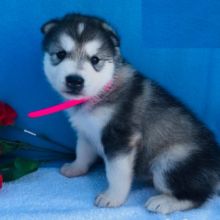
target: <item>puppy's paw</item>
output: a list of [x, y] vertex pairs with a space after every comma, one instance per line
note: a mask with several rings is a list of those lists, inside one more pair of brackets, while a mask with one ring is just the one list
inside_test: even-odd
[[154, 212], [165, 214], [169, 214], [176, 211], [180, 211], [189, 209], [193, 207], [194, 205], [191, 201], [185, 200], [179, 200], [173, 197], [168, 195], [162, 194], [163, 195], [159, 195], [151, 197], [146, 203], [145, 206], [149, 211]]
[[80, 167], [76, 164], [74, 162], [72, 163], [66, 163], [61, 167], [60, 172], [63, 175], [67, 177], [74, 177], [83, 175], [87, 173], [88, 169]]
[[95, 201], [95, 205], [98, 207], [103, 207], [101, 208], [107, 207], [108, 207], [108, 208], [121, 206], [125, 201], [125, 199], [124, 198], [120, 198], [120, 196], [109, 192], [110, 191], [104, 191], [106, 192], [102, 193], [96, 197]]

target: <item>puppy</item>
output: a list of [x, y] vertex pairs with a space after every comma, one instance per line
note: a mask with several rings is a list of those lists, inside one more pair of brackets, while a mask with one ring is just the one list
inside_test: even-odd
[[69, 120], [72, 126], [77, 130], [78, 138], [76, 150], [76, 160], [69, 164], [64, 164], [61, 169], [62, 174], [68, 177], [84, 175], [99, 156], [104, 160], [109, 187], [95, 199], [95, 205], [99, 207], [116, 207], [122, 205], [127, 199], [134, 176], [144, 178], [151, 177], [154, 186], [160, 194], [152, 197], [146, 202], [145, 206], [149, 211], [167, 214], [177, 211], [190, 209], [204, 203], [216, 190], [220, 180], [220, 155], [218, 147], [212, 133], [181, 103], [168, 93], [155, 82], [139, 73], [124, 60], [120, 52], [120, 42], [115, 30], [103, 20], [96, 17], [74, 14], [70, 14], [60, 19], [48, 21], [42, 28], [44, 36], [43, 44], [44, 54], [44, 70], [49, 81], [56, 91], [66, 99], [75, 99], [90, 97], [89, 101], [81, 105], [68, 110]]

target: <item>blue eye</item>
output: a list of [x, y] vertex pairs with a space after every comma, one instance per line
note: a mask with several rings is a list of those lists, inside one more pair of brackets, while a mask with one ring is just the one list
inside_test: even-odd
[[59, 60], [63, 60], [66, 56], [67, 52], [66, 54], [66, 51], [62, 50], [64, 51], [60, 51], [56, 53], [56, 55]]

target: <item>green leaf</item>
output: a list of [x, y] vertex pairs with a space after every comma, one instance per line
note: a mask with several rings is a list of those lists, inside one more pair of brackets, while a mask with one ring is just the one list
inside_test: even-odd
[[16, 145], [4, 143], [5, 142], [1, 142], [0, 145], [0, 155], [4, 155], [16, 150], [18, 147], [16, 143]]
[[2, 164], [0, 166], [0, 172], [3, 176], [4, 181], [6, 182], [10, 181], [15, 180], [23, 176], [35, 171], [39, 168], [40, 162], [33, 160], [17, 157], [19, 158], [16, 158], [12, 161], [8, 163]]

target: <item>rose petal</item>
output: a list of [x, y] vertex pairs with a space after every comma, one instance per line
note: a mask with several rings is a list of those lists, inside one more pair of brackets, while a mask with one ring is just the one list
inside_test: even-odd
[[0, 176], [0, 188], [2, 188], [3, 182], [3, 178], [1, 174]]
[[7, 103], [1, 102], [0, 103], [0, 125], [6, 126], [14, 124], [15, 120], [17, 116], [17, 114], [15, 110], [9, 105]]

